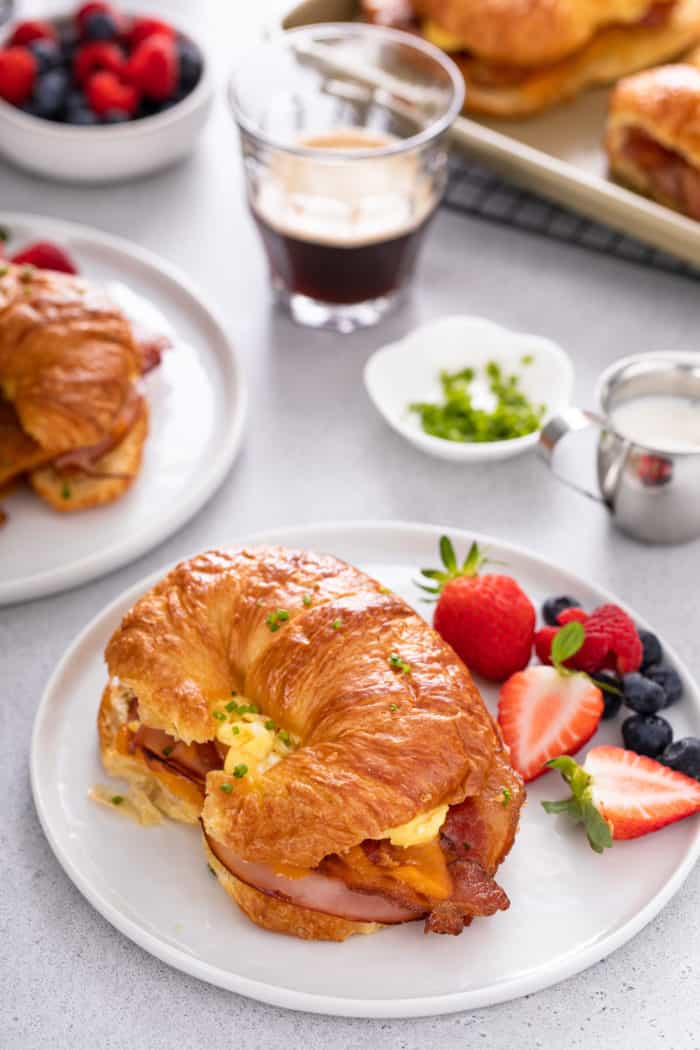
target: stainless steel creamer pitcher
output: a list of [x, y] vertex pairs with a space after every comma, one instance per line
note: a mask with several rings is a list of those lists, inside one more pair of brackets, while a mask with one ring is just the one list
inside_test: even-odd
[[[672, 434], [682, 415], [686, 419], [696, 409], [700, 420], [700, 354], [688, 352], [664, 352], [633, 355], [619, 360], [601, 375], [596, 392], [600, 413], [587, 412], [571, 407], [549, 421], [541, 432], [538, 450], [558, 478], [569, 486], [606, 505], [617, 525], [632, 537], [651, 543], [681, 543], [700, 536], [700, 439], [680, 439]], [[555, 447], [565, 435], [593, 424], [600, 428], [597, 456], [599, 493], [593, 493], [557, 472], [552, 463]], [[665, 422], [670, 436], [650, 435], [649, 444], [645, 433], [622, 428], [616, 420], [622, 406], [637, 401], [643, 408], [645, 399], [663, 398], [664, 402], [656, 415], [664, 423], [665, 399], [669, 399]], [[671, 399], [677, 399], [677, 412]]]

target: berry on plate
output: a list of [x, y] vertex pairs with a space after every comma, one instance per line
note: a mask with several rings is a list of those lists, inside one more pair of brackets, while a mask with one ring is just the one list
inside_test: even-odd
[[46, 40], [55, 41], [57, 38], [57, 33], [53, 26], [48, 22], [39, 20], [26, 20], [17, 23], [7, 43], [8, 47], [17, 46], [25, 46], [37, 40]]
[[554, 596], [546, 599], [542, 606], [542, 616], [545, 624], [555, 627], [558, 623], [557, 617], [563, 610], [572, 607], [580, 607], [580, 602], [575, 598], [568, 596]]
[[652, 759], [618, 747], [600, 746], [590, 750], [582, 767], [567, 755], [551, 760], [549, 768], [558, 769], [573, 792], [568, 799], [541, 803], [548, 813], [567, 813], [577, 823], [583, 823], [590, 846], [598, 853], [616, 841], [640, 837], [700, 811], [700, 783]]
[[663, 689], [665, 698], [663, 706], [666, 707], [676, 702], [681, 697], [683, 690], [683, 685], [679, 673], [672, 668], [657, 665], [653, 665], [646, 668], [643, 673], [646, 678], [660, 686]]
[[657, 683], [638, 672], [633, 672], [623, 676], [623, 695], [625, 705], [641, 714], [653, 714], [666, 706], [666, 698], [663, 688]]
[[604, 708], [602, 718], [606, 720], [615, 717], [620, 709], [623, 697], [622, 681], [613, 671], [604, 669], [590, 675], [592, 680], [603, 691]]
[[500, 574], [479, 574], [479, 569], [488, 560], [474, 542], [462, 565], [458, 564], [454, 549], [448, 537], [443, 536], [440, 541], [440, 552], [444, 570], [421, 569], [430, 584], [418, 583], [419, 587], [438, 599], [434, 617], [434, 627], [453, 648], [471, 671], [493, 681], [502, 681], [528, 665], [532, 647], [536, 615], [531, 601], [512, 577]]
[[604, 708], [602, 692], [587, 675], [568, 670], [563, 664], [583, 641], [583, 627], [579, 624], [571, 624], [559, 629], [553, 647], [554, 666], [531, 666], [513, 675], [501, 687], [498, 708], [498, 720], [504, 739], [510, 750], [511, 763], [527, 782], [546, 772], [548, 762], [559, 755], [576, 753], [591, 737], [599, 725]]
[[85, 39], [95, 41], [105, 41], [114, 40], [118, 38], [120, 34], [120, 26], [116, 18], [109, 11], [93, 11], [83, 20], [82, 33]]
[[47, 269], [76, 275], [79, 271], [65, 250], [50, 242], [40, 241], [27, 246], [21, 251], [12, 256], [11, 261], [16, 264], [32, 265], [40, 269]]
[[37, 79], [31, 101], [28, 107], [29, 111], [34, 115], [49, 119], [57, 115], [64, 105], [66, 100], [68, 89], [68, 79], [66, 73], [61, 69], [52, 69], [45, 73]]
[[[588, 615], [581, 608], [568, 607], [557, 615], [557, 623], [564, 624], [574, 621], [583, 623], [585, 630], [584, 644], [567, 665], [591, 674], [604, 668], [612, 668], [620, 674], [638, 670], [642, 659], [642, 646], [633, 621], [622, 609], [612, 604], [604, 604]], [[535, 640], [536, 653], [542, 662], [550, 663], [549, 649], [555, 630], [551, 625], [538, 630]]]
[[651, 632], [644, 629], [638, 629], [638, 635], [642, 645], [643, 653], [640, 667], [643, 671], [651, 665], [662, 663], [663, 655], [663, 651], [659, 640], [656, 635]]
[[672, 743], [664, 752], [659, 761], [673, 769], [695, 779], [700, 781], [700, 739], [693, 737], [686, 737]]
[[0, 98], [20, 107], [30, 98], [34, 86], [37, 70], [37, 62], [35, 57], [29, 49], [22, 46], [13, 46], [0, 51]]
[[103, 116], [112, 111], [119, 111], [127, 114], [127, 118], [136, 111], [139, 101], [139, 93], [137, 88], [131, 84], [123, 83], [116, 74], [106, 71], [101, 71], [93, 75], [88, 82], [85, 94], [90, 107], [99, 115]]
[[36, 59], [37, 65], [37, 71], [39, 75], [59, 67], [62, 63], [62, 53], [58, 44], [54, 40], [48, 39], [40, 38], [33, 41], [27, 46]]
[[134, 49], [127, 63], [125, 71], [126, 77], [151, 99], [164, 100], [173, 94], [177, 86], [179, 77], [179, 63], [178, 54], [173, 37], [161, 34], [157, 34], [147, 37]]
[[624, 744], [627, 749], [636, 753], [655, 758], [659, 757], [671, 743], [673, 738], [673, 732], [671, 726], [664, 718], [653, 715], [645, 715], [637, 714], [626, 719], [622, 725], [622, 735]]

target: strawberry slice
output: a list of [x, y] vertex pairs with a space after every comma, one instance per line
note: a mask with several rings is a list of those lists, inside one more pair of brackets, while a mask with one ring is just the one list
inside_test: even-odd
[[665, 766], [654, 760], [619, 747], [600, 746], [591, 749], [582, 767], [568, 756], [562, 756], [549, 763], [550, 768], [558, 769], [573, 791], [569, 799], [541, 803], [548, 813], [566, 812], [578, 823], [583, 823], [591, 847], [598, 853], [616, 841], [640, 837], [700, 811], [700, 782]]
[[46, 269], [71, 274], [77, 274], [78, 270], [73, 261], [63, 249], [51, 242], [41, 241], [32, 243], [13, 255], [10, 261], [18, 265], [32, 265], [40, 269]]
[[585, 675], [563, 673], [558, 667], [532, 666], [514, 675], [502, 686], [498, 706], [498, 719], [504, 738], [510, 749], [511, 764], [523, 777], [524, 781], [531, 781], [546, 771], [548, 761], [559, 755], [576, 753], [596, 731], [604, 708], [601, 690]]

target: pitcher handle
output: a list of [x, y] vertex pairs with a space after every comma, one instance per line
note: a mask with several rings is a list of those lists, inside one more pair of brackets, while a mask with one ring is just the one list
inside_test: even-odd
[[579, 409], [574, 406], [568, 406], [557, 415], [551, 418], [541, 430], [537, 447], [538, 455], [545, 461], [552, 473], [558, 480], [572, 489], [599, 503], [605, 503], [601, 496], [579, 485], [555, 469], [553, 465], [553, 458], [554, 452], [559, 442], [570, 433], [584, 429], [592, 425], [604, 427], [604, 420], [593, 412]]

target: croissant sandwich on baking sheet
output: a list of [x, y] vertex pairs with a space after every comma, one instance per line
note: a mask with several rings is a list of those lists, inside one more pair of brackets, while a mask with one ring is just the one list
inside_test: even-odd
[[154, 363], [153, 347], [136, 343], [129, 322], [106, 295], [81, 278], [62, 273], [9, 264], [0, 268], [0, 487], [25, 475], [39, 496], [59, 511], [73, 511], [113, 501], [126, 491], [138, 471], [148, 428], [148, 408], [140, 386], [141, 373]]
[[700, 50], [687, 57], [684, 63], [659, 67], [621, 81], [611, 95], [605, 143], [612, 174], [622, 182], [666, 205], [700, 221]]
[[369, 21], [415, 31], [452, 55], [466, 79], [466, 110], [501, 117], [523, 117], [575, 96], [587, 87], [613, 82], [621, 77], [679, 56], [700, 40], [700, 0], [501, 0], [361, 0], [361, 14]]
[[474, 918], [508, 908], [508, 898], [492, 877], [512, 845], [524, 796], [521, 779], [511, 768], [501, 739], [466, 668], [448, 645], [407, 604], [365, 574], [334, 557], [275, 547], [254, 547], [231, 551], [211, 551], [178, 566], [128, 611], [105, 650], [110, 682], [103, 695], [98, 718], [100, 748], [106, 771], [127, 778], [148, 802], [175, 819], [201, 823], [206, 854], [222, 886], [254, 922], [266, 928], [312, 939], [340, 940], [387, 925], [424, 919], [427, 932], [458, 933]]

